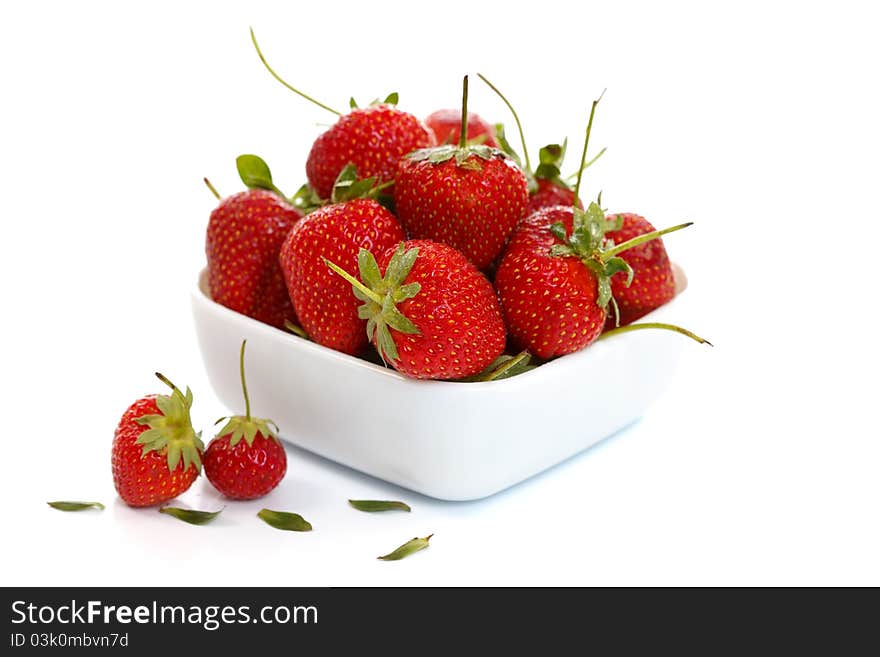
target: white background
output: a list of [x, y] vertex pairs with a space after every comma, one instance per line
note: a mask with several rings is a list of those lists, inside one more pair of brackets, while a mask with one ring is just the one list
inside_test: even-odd
[[[877, 380], [878, 126], [877, 39], [867, 3], [737, 3], [724, 10], [705, 3], [429, 3], [56, 3], [3, 3], [0, 13], [2, 284], [2, 584], [193, 585], [880, 584], [880, 450], [876, 424]], [[117, 417], [135, 397], [162, 388], [151, 374], [158, 369], [195, 391], [194, 419], [203, 428], [224, 413], [205, 378], [191, 320], [188, 294], [203, 263], [204, 229], [214, 202], [200, 180], [207, 175], [224, 194], [239, 190], [234, 156], [253, 151], [268, 159], [280, 187], [292, 193], [303, 180], [308, 145], [335, 118], [283, 89], [262, 68], [249, 42], [247, 26], [254, 25], [267, 57], [286, 78], [337, 108], [398, 90], [402, 107], [419, 115], [458, 104], [461, 74], [483, 72], [519, 107], [531, 149], [566, 136], [579, 143], [590, 101], [607, 87], [595, 124], [593, 145], [610, 149], [584, 183], [589, 196], [601, 189], [611, 210], [642, 212], [658, 226], [693, 219], [697, 225], [666, 242], [691, 279], [686, 324], [714, 341], [714, 350], [693, 345], [666, 395], [629, 431], [521, 485], [481, 502], [446, 503], [424, 498], [290, 448], [288, 477], [267, 500], [229, 505], [214, 525], [194, 528], [150, 510], [130, 510], [115, 497], [108, 464]], [[261, 506], [299, 511], [316, 526], [309, 535], [274, 532], [253, 516]], [[405, 499], [415, 508], [412, 514], [364, 515], [346, 507], [349, 497]], [[502, 103], [475, 80], [470, 106], [488, 118], [512, 123]], [[400, 563], [383, 563], [373, 557], [434, 531], [430, 549]], [[98, 499], [108, 504], [104, 513], [63, 514], [45, 506], [50, 499]], [[198, 509], [223, 504], [203, 480], [180, 500]]]

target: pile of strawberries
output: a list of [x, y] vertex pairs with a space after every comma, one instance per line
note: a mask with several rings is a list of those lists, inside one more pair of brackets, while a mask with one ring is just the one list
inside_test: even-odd
[[[627, 213], [606, 214], [599, 199], [585, 207], [577, 194], [586, 159], [596, 102], [591, 110], [576, 186], [570, 186], [559, 173], [566, 147], [553, 144], [540, 150], [540, 165], [533, 171], [526, 150], [523, 163], [508, 145], [502, 129], [467, 111], [467, 80], [465, 76], [461, 110], [439, 110], [422, 121], [396, 107], [397, 94], [363, 108], [355, 106], [316, 140], [306, 160], [307, 183], [291, 198], [277, 189], [266, 162], [254, 155], [241, 155], [236, 162], [247, 191], [222, 199], [209, 218], [206, 247], [210, 293], [216, 302], [280, 329], [288, 328], [326, 347], [352, 355], [365, 355], [371, 344], [384, 362], [407, 376], [422, 379], [490, 379], [510, 352], [523, 352], [538, 362], [586, 348], [606, 330], [625, 326], [671, 299], [676, 292], [673, 272], [660, 236], [688, 224], [658, 232], [643, 216]], [[269, 71], [287, 87], [315, 102], [283, 81], [267, 63], [254, 39], [258, 54]]]

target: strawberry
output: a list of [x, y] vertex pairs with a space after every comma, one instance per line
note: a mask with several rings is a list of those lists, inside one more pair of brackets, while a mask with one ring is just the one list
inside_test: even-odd
[[382, 103], [375, 102], [364, 108], [357, 108], [352, 98], [353, 111], [345, 115], [305, 94], [284, 81], [270, 66], [260, 50], [254, 34], [251, 29], [252, 42], [263, 64], [272, 76], [287, 88], [320, 107], [339, 116], [338, 121], [314, 142], [306, 162], [306, 173], [313, 191], [322, 199], [330, 199], [336, 179], [347, 165], [353, 164], [362, 177], [375, 177], [380, 184], [394, 181], [398, 159], [415, 150], [436, 144], [433, 134], [416, 116], [396, 109], [397, 93], [390, 94]]
[[[621, 272], [611, 277], [612, 293], [619, 309], [619, 325], [627, 325], [671, 300], [675, 294], [675, 281], [669, 258], [662, 240], [659, 238], [628, 249], [621, 256], [633, 270], [633, 277], [630, 285], [626, 286], [626, 277]], [[616, 243], [621, 243], [656, 230], [644, 217], [626, 212], [607, 216], [609, 221], [619, 223], [619, 228], [606, 232], [606, 237]], [[615, 317], [609, 317], [607, 323], [608, 328], [615, 326]]]
[[[515, 109], [502, 93], [482, 74], [477, 75], [498, 95], [511, 112], [518, 130], [525, 160], [524, 165], [507, 140], [502, 125], [496, 125], [497, 137], [502, 149], [521, 165], [529, 183], [529, 202], [524, 216], [528, 216], [540, 209], [557, 205], [575, 205], [574, 190], [561, 175], [561, 167], [565, 157], [567, 140], [561, 144], [551, 144], [539, 149], [539, 166], [533, 171], [521, 124]], [[606, 152], [604, 148], [588, 162], [581, 161], [581, 170], [587, 169]], [[579, 199], [577, 203], [579, 208], [584, 209]]]
[[277, 432], [277, 426], [270, 420], [252, 417], [250, 413], [250, 404], [245, 380], [244, 359], [246, 341], [242, 341], [239, 366], [245, 406], [245, 415], [220, 419], [228, 421], [209, 443], [204, 455], [205, 474], [212, 485], [220, 492], [232, 499], [253, 499], [264, 496], [274, 489], [285, 475], [287, 467], [286, 453], [271, 425]]
[[191, 422], [190, 411], [193, 399], [189, 388], [184, 394], [165, 377], [157, 372], [156, 376], [172, 389], [172, 395], [149, 395], [135, 401], [124, 413], [116, 429], [112, 446], [111, 459], [114, 485], [121, 498], [130, 506], [139, 507], [156, 505], [172, 499], [186, 491], [197, 477], [201, 468], [201, 457], [204, 447]]
[[326, 264], [351, 284], [356, 297], [364, 302], [359, 309], [360, 316], [367, 319], [367, 334], [383, 359], [406, 376], [422, 379], [458, 379], [480, 373], [505, 350], [505, 330], [497, 298], [489, 280], [461, 253], [447, 245], [426, 240], [411, 240], [379, 253], [378, 259], [364, 248], [358, 254], [359, 280], [328, 259]]
[[354, 164], [361, 176], [376, 177], [379, 183], [394, 181], [398, 162], [401, 158], [414, 150], [431, 146], [435, 143], [433, 135], [417, 118], [390, 105], [379, 104], [363, 108], [355, 109], [342, 117], [314, 142], [306, 162], [306, 172], [310, 184], [320, 198], [328, 198], [332, 191], [334, 181], [347, 164]]
[[[270, 185], [271, 177], [261, 159], [251, 155], [242, 155], [237, 160], [240, 175], [253, 189], [224, 198], [211, 213], [206, 234], [206, 248], [209, 290], [214, 301], [245, 315], [282, 329], [285, 321], [296, 319], [277, 259], [281, 246], [290, 228], [303, 216], [273, 187], [274, 191], [257, 187], [248, 172], [252, 167], [260, 170], [264, 167]], [[206, 184], [219, 196], [207, 180]]]
[[[499, 254], [512, 230], [523, 216], [528, 196], [526, 178], [514, 162], [500, 150], [482, 145], [468, 146], [463, 138], [467, 130], [462, 127], [458, 144], [419, 150], [400, 160], [395, 188], [395, 204], [399, 219], [411, 238], [438, 241], [457, 248], [480, 269], [486, 269]], [[467, 77], [465, 77], [461, 119], [467, 116]]]
[[[400, 223], [388, 210], [371, 198], [340, 199], [338, 186], [333, 198], [340, 201], [322, 207], [309, 214], [294, 226], [280, 250], [280, 263], [300, 325], [313, 340], [327, 347], [349, 354], [355, 354], [367, 345], [364, 319], [359, 318], [357, 299], [353, 298], [348, 285], [327, 269], [322, 259], [327, 258], [351, 269], [356, 265], [359, 249], [363, 247], [383, 251], [404, 240], [405, 236]], [[349, 168], [340, 175], [341, 183], [353, 168]]]
[[[615, 246], [606, 239], [606, 233], [611, 227], [598, 202], [593, 202], [585, 211], [575, 206], [554, 206], [539, 210], [521, 223], [514, 234], [496, 272], [495, 282], [512, 343], [544, 360], [583, 349], [600, 336], [606, 322], [608, 304], [613, 300], [611, 278], [625, 271], [627, 285], [633, 281], [633, 268], [618, 254], [668, 233], [689, 226], [689, 223], [640, 235]], [[585, 159], [597, 100], [592, 105], [581, 161]], [[581, 181], [582, 167], [574, 192], [575, 201]]]
[[[460, 141], [461, 129], [461, 114], [459, 109], [442, 109], [434, 112], [425, 119], [426, 126], [433, 131], [437, 144], [456, 144]], [[475, 113], [467, 112], [467, 135], [466, 140], [470, 143], [494, 147], [500, 146], [495, 138], [495, 128]]]

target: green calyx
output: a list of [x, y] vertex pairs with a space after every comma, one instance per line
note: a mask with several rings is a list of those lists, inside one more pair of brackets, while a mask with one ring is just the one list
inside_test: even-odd
[[377, 177], [359, 179], [356, 167], [353, 163], [348, 163], [341, 171], [337, 177], [331, 194], [330, 203], [339, 203], [361, 198], [369, 198], [378, 199], [384, 190], [393, 184], [393, 181], [377, 184]]
[[239, 363], [240, 367], [240, 375], [244, 399], [246, 408], [244, 416], [234, 416], [221, 418], [216, 421], [215, 426], [226, 419], [226, 423], [218, 433], [218, 436], [230, 435], [229, 442], [230, 447], [235, 447], [243, 438], [248, 446], [252, 446], [258, 432], [266, 438], [278, 439], [277, 435], [278, 427], [272, 420], [252, 417], [250, 411], [250, 405], [245, 376], [244, 360], [246, 340], [242, 340]]
[[390, 332], [392, 328], [404, 334], [419, 334], [419, 329], [397, 309], [396, 304], [415, 297], [421, 290], [421, 285], [417, 283], [403, 284], [417, 259], [419, 251], [418, 247], [409, 249], [401, 242], [390, 260], [383, 278], [374, 256], [365, 249], [361, 248], [358, 255], [358, 267], [361, 280], [357, 279], [337, 265], [324, 258], [324, 262], [336, 273], [352, 284], [353, 294], [364, 303], [358, 309], [359, 318], [367, 320], [367, 331], [368, 339], [376, 344], [378, 352], [384, 362], [396, 362], [399, 358], [398, 350]]
[[449, 144], [431, 148], [417, 150], [406, 156], [415, 161], [426, 161], [433, 164], [439, 164], [454, 159], [457, 166], [462, 168], [480, 171], [481, 167], [479, 160], [489, 161], [493, 158], [504, 158], [509, 157], [502, 150], [477, 143], [468, 142], [467, 138], [468, 94], [468, 77], [466, 74], [463, 79], [460, 135], [458, 145]]
[[571, 235], [567, 233], [563, 224], [558, 222], [551, 225], [548, 230], [562, 243], [551, 246], [550, 256], [577, 257], [596, 276], [598, 288], [597, 304], [604, 310], [612, 302], [617, 315], [617, 308], [612, 295], [611, 276], [624, 271], [627, 275], [627, 287], [632, 283], [634, 273], [632, 268], [619, 254], [629, 249], [667, 234], [691, 226], [691, 222], [637, 236], [618, 245], [605, 236], [607, 232], [618, 230], [622, 227], [622, 217], [606, 218], [604, 210], [600, 206], [601, 194], [597, 202], [591, 202], [586, 210], [580, 210], [576, 205], [573, 209], [573, 228]]
[[406, 156], [413, 161], [425, 161], [435, 164], [439, 164], [454, 159], [457, 166], [468, 169], [477, 170], [481, 169], [478, 159], [473, 159], [472, 155], [482, 160], [488, 161], [494, 158], [499, 158], [503, 159], [509, 157], [502, 150], [482, 144], [467, 144], [463, 147], [458, 145], [447, 145], [417, 150]]
[[[399, 94], [396, 92], [392, 92], [382, 100], [376, 98], [370, 102], [367, 106], [370, 107], [382, 104], [396, 106], [399, 101]], [[358, 109], [359, 106], [354, 97], [351, 97], [349, 103], [350, 109]]]
[[188, 387], [185, 394], [164, 376], [157, 372], [156, 376], [173, 390], [171, 395], [158, 395], [155, 402], [161, 414], [146, 415], [135, 419], [136, 423], [149, 427], [135, 440], [136, 444], [143, 445], [142, 458], [152, 451], [167, 450], [167, 462], [169, 471], [174, 471], [182, 459], [185, 472], [192, 464], [201, 471], [201, 453], [205, 450], [199, 434], [194, 431], [190, 414], [193, 398], [191, 391]]

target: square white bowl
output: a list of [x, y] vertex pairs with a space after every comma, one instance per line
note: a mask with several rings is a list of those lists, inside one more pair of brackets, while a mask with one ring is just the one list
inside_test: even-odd
[[[517, 376], [497, 381], [469, 383], [413, 380], [387, 368], [337, 352], [252, 319], [213, 302], [209, 294], [206, 271], [202, 271], [191, 298], [199, 344], [208, 376], [218, 397], [228, 408], [243, 412], [238, 363], [241, 340], [248, 339], [246, 366], [249, 392], [256, 414], [277, 421], [282, 438], [317, 454], [379, 478], [435, 498], [458, 501], [487, 497], [546, 469], [591, 446], [635, 421], [662, 391], [677, 365], [685, 338], [667, 331], [640, 331], [616, 336]], [[676, 267], [677, 297], [639, 321], [673, 321], [686, 283], [683, 273]]]

